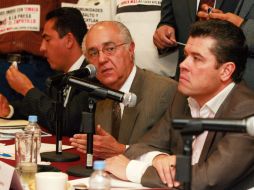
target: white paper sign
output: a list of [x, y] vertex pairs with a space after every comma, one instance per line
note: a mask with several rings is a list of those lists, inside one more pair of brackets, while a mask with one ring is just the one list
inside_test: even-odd
[[39, 31], [40, 29], [40, 6], [38, 5], [34, 5], [30, 4], [32, 5], [22, 5], [14, 6], [6, 8], [1, 8], [0, 11], [0, 35], [4, 33], [16, 31]]
[[78, 4], [66, 3], [62, 3], [62, 7], [72, 7], [76, 8], [80, 10], [86, 23], [88, 28], [89, 28], [94, 24], [99, 21], [110, 20], [112, 20], [111, 5], [111, 4], [108, 0], [107, 2], [109, 3], [87, 3], [87, 5], [84, 4], [86, 3]]
[[120, 7], [130, 6], [139, 5], [146, 5], [161, 6], [161, 0], [117, 0], [117, 6]]
[[12, 188], [13, 189], [18, 190], [22, 190], [22, 185], [21, 187], [20, 179], [14, 167], [11, 166], [1, 161], [0, 162], [0, 189], [3, 190], [9, 190], [11, 186]]

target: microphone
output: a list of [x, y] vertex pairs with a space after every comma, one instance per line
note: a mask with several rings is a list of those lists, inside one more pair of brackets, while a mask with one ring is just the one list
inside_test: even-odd
[[254, 136], [254, 116], [248, 118], [240, 120], [236, 120], [234, 119], [230, 120], [222, 119], [200, 119], [202, 118], [196, 119], [174, 119], [172, 120], [173, 128], [178, 129], [182, 129], [193, 126], [200, 126], [200, 130], [218, 131], [227, 132], [238, 132], [243, 133], [247, 132], [250, 136]]
[[72, 76], [79, 77], [87, 77], [87, 76], [91, 78], [94, 78], [96, 75], [96, 68], [93, 64], [89, 64], [85, 67], [83, 67], [79, 69], [69, 72], [65, 74], [67, 78], [68, 77]]
[[85, 67], [83, 67], [79, 69], [69, 72], [56, 75], [48, 78], [46, 82], [47, 82], [48, 86], [62, 86], [66, 85], [67, 81], [70, 76], [81, 77], [85, 77], [94, 78], [96, 75], [96, 68], [93, 64], [89, 64]]
[[68, 78], [68, 84], [75, 86], [78, 88], [83, 89], [88, 92], [93, 96], [103, 99], [104, 99], [108, 98], [116, 101], [121, 102], [127, 107], [133, 107], [136, 105], [137, 97], [134, 93], [124, 93], [120, 91], [111, 90], [97, 85], [92, 83], [85, 80], [79, 79], [75, 77], [72, 76]]

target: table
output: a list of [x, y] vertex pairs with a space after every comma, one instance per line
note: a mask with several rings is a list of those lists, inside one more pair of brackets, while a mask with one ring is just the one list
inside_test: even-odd
[[[77, 151], [75, 150], [77, 149], [69, 149], [64, 151], [69, 152], [76, 154], [77, 154], [80, 156], [80, 160], [71, 162], [53, 162], [50, 164], [63, 172], [66, 172], [69, 167], [77, 165], [84, 164], [85, 166], [85, 155]], [[42, 137], [42, 139], [41, 139], [43, 143], [48, 143], [55, 144], [55, 136], [52, 136], [48, 137]], [[0, 160], [10, 165], [15, 167], [15, 162], [14, 160], [10, 160], [2, 158], [0, 158]], [[68, 145], [70, 145], [69, 138], [70, 137], [63, 137], [63, 144]], [[7, 144], [6, 145], [14, 144], [14, 140], [5, 140], [3, 141], [0, 142]], [[77, 179], [77, 177], [69, 175], [69, 180]]]
[[[85, 168], [85, 155], [79, 152], [75, 149], [67, 149], [69, 150], [64, 150], [71, 153], [79, 154], [78, 155], [80, 156], [80, 160], [71, 162], [51, 162], [51, 165], [55, 167], [63, 172], [66, 172], [68, 168], [69, 168], [76, 165], [81, 165], [83, 164]], [[48, 143], [55, 144], [55, 136], [51, 136], [49, 137], [42, 137], [42, 142], [44, 143]], [[15, 160], [10, 160], [2, 158], [0, 158], [0, 160], [10, 165], [15, 167]], [[62, 140], [64, 145], [70, 145], [69, 138], [70, 137], [63, 137], [63, 139]], [[6, 144], [7, 145], [13, 144], [14, 142], [14, 140], [3, 140], [5, 141], [0, 141], [1, 142]], [[69, 180], [78, 179], [79, 177], [67, 175], [69, 176], [68, 178]], [[163, 190], [167, 188], [165, 188], [151, 188], [154, 190]]]

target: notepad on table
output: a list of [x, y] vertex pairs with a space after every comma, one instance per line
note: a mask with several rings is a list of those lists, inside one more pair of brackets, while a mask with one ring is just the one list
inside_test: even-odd
[[0, 128], [24, 128], [28, 123], [28, 121], [26, 120], [14, 120], [4, 119], [0, 118]]

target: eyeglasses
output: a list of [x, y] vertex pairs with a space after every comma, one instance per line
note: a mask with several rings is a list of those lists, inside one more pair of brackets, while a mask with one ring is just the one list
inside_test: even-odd
[[122, 43], [117, 45], [114, 43], [109, 43], [105, 45], [104, 45], [101, 50], [99, 50], [96, 48], [92, 48], [87, 50], [87, 53], [90, 58], [98, 58], [99, 56], [99, 52], [102, 51], [105, 55], [110, 56], [114, 55], [116, 51], [117, 48], [123, 45], [128, 44], [126, 43]]

